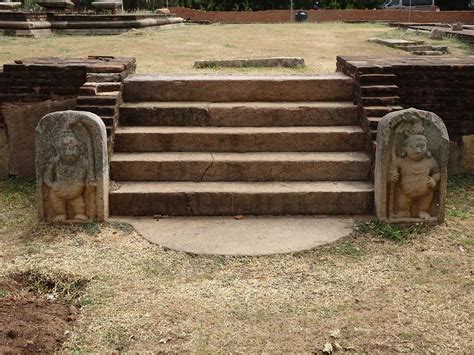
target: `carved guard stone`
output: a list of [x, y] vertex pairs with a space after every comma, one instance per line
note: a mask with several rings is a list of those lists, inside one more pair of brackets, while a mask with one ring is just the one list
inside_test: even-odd
[[55, 222], [82, 223], [94, 220], [103, 222], [108, 216], [109, 172], [108, 166], [106, 129], [102, 120], [96, 115], [88, 112], [78, 111], [61, 111], [51, 113], [43, 117], [36, 127], [36, 172], [38, 211], [39, 219]]
[[[383, 117], [378, 126], [375, 174], [375, 197], [376, 213], [379, 220], [386, 223], [414, 223], [425, 222], [433, 224], [442, 222], [445, 217], [445, 212], [447, 177], [447, 168], [449, 152], [449, 138], [447, 130], [441, 118], [433, 113], [412, 108], [393, 112]], [[416, 149], [420, 150], [417, 157]]]

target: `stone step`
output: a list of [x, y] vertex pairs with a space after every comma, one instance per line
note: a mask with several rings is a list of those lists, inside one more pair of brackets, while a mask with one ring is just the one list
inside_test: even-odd
[[432, 50], [432, 46], [430, 45], [413, 45], [409, 46], [405, 46], [400, 49], [402, 49], [409, 52], [420, 51], [428, 51]]
[[85, 111], [93, 113], [99, 116], [114, 116], [117, 112], [117, 107], [115, 106], [99, 106], [93, 105], [95, 106], [85, 105], [80, 105], [78, 104], [75, 109], [79, 111]]
[[352, 101], [353, 89], [353, 79], [340, 73], [325, 75], [315, 75], [243, 76], [221, 75], [133, 75], [124, 80], [123, 93], [124, 101], [129, 102], [158, 101], [238, 102], [263, 101], [271, 102], [290, 101]]
[[275, 126], [317, 126], [340, 125], [356, 125], [358, 121], [358, 107], [351, 102], [243, 102], [221, 103], [191, 102], [141, 102], [139, 103], [123, 103], [120, 108], [120, 124], [126, 126], [238, 126], [242, 127]]
[[376, 85], [392, 85], [396, 80], [397, 76], [393, 74], [361, 74], [359, 77], [360, 83], [365, 86]]
[[161, 215], [186, 216], [213, 215], [305, 215], [328, 214], [373, 214], [373, 185], [367, 182], [355, 181], [325, 182], [248, 182], [244, 183], [230, 182], [116, 182], [117, 189], [110, 192], [110, 213], [117, 216], [122, 215], [142, 216]]
[[377, 129], [378, 125], [382, 118], [383, 117], [366, 117], [366, 122], [367, 124], [370, 129]]
[[404, 108], [401, 106], [368, 106], [363, 108], [366, 117], [378, 117], [376, 116], [382, 117], [391, 112], [399, 110], [401, 110]]
[[110, 93], [106, 93], [109, 95], [105, 95], [102, 93], [100, 94], [95, 95], [97, 96], [78, 96], [77, 99], [77, 105], [84, 106], [114, 106], [119, 103], [120, 96], [118, 94]]
[[361, 100], [363, 105], [368, 106], [374, 106], [393, 105], [397, 105], [400, 101], [400, 97], [398, 96], [389, 96], [387, 97], [362, 97]]
[[359, 126], [337, 126], [319, 127], [307, 126], [305, 127], [120, 127], [116, 129], [115, 146], [115, 152], [162, 152], [166, 151], [185, 152], [281, 152], [351, 151], [364, 149], [364, 132]]
[[438, 51], [433, 50], [429, 51], [413, 51], [412, 53], [416, 55], [433, 56], [439, 56], [444, 54], [446, 53], [442, 51]]
[[117, 153], [112, 157], [110, 165], [112, 179], [120, 181], [263, 181], [292, 181], [349, 180], [368, 180], [371, 163], [370, 159], [365, 152], [287, 153], [205, 153], [199, 152], [183, 153]]
[[366, 86], [362, 86], [360, 87], [361, 95], [364, 97], [379, 97], [396, 96], [398, 93], [398, 86], [394, 85], [370, 85]]

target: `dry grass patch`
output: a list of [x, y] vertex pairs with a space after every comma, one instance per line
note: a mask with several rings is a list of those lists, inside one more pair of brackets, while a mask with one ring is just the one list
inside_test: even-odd
[[[132, 56], [137, 58], [139, 73], [155, 72], [166, 73], [198, 73], [233, 72], [242, 74], [263, 73], [325, 73], [334, 71], [336, 63], [335, 59], [337, 55], [390, 57], [405, 57], [413, 55], [403, 51], [367, 42], [370, 37], [379, 37], [410, 38], [414, 36], [380, 24], [309, 23], [307, 24], [274, 24], [187, 26], [182, 28], [155, 32], [143, 32], [138, 36], [125, 35], [117, 36], [57, 36], [35, 39], [7, 37], [0, 37], [0, 63], [6, 63], [18, 59], [34, 56], [76, 56], [99, 55]], [[193, 69], [194, 61], [205, 59], [226, 59], [248, 57], [267, 57], [270, 56], [298, 56], [304, 58], [308, 67], [303, 69]], [[448, 45], [452, 55], [465, 55], [474, 53], [473, 47], [454, 40], [443, 40], [435, 43]], [[420, 37], [428, 41], [426, 36]]]
[[[143, 351], [227, 353], [284, 352], [308, 353], [320, 351], [326, 342], [337, 343], [348, 352], [389, 353], [401, 352], [420, 353], [469, 353], [474, 350], [472, 339], [472, 276], [474, 181], [472, 177], [450, 181], [447, 225], [414, 231], [399, 229], [402, 236], [397, 242], [379, 236], [385, 234], [382, 226], [367, 225], [364, 233], [358, 233], [335, 244], [292, 255], [247, 258], [198, 256], [164, 250], [144, 240], [125, 224], [111, 223], [56, 227], [36, 222], [33, 184], [20, 180], [0, 180], [0, 205], [5, 207], [0, 221], [1, 255], [2, 265], [0, 276], [34, 271], [43, 275], [68, 275], [67, 280], [87, 280], [80, 294], [81, 313], [62, 350], [69, 351]], [[340, 333], [335, 339], [330, 336], [336, 329]]]

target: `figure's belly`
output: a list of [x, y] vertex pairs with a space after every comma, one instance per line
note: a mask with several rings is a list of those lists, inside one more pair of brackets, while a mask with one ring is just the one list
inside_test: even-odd
[[78, 184], [67, 184], [63, 185], [57, 190], [55, 190], [56, 195], [61, 198], [66, 199], [72, 199], [76, 198], [80, 196], [84, 193], [85, 188], [84, 184], [80, 183], [76, 183]]
[[431, 192], [431, 188], [428, 185], [428, 178], [426, 177], [427, 178], [415, 179], [406, 179], [402, 180], [401, 184], [403, 193], [411, 197], [419, 197], [424, 196]]

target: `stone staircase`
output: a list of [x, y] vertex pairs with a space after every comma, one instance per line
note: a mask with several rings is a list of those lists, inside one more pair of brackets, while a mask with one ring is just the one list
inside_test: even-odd
[[366, 136], [358, 122], [358, 108], [352, 103], [353, 80], [341, 74], [311, 76], [157, 76], [137, 75], [127, 78], [123, 85], [123, 102], [120, 107], [120, 125], [115, 131], [114, 153], [110, 161], [111, 177], [115, 185], [110, 194], [110, 215], [137, 216], [170, 215], [176, 216], [265, 215], [369, 214], [373, 211], [373, 183], [369, 181], [371, 161], [365, 152]]

